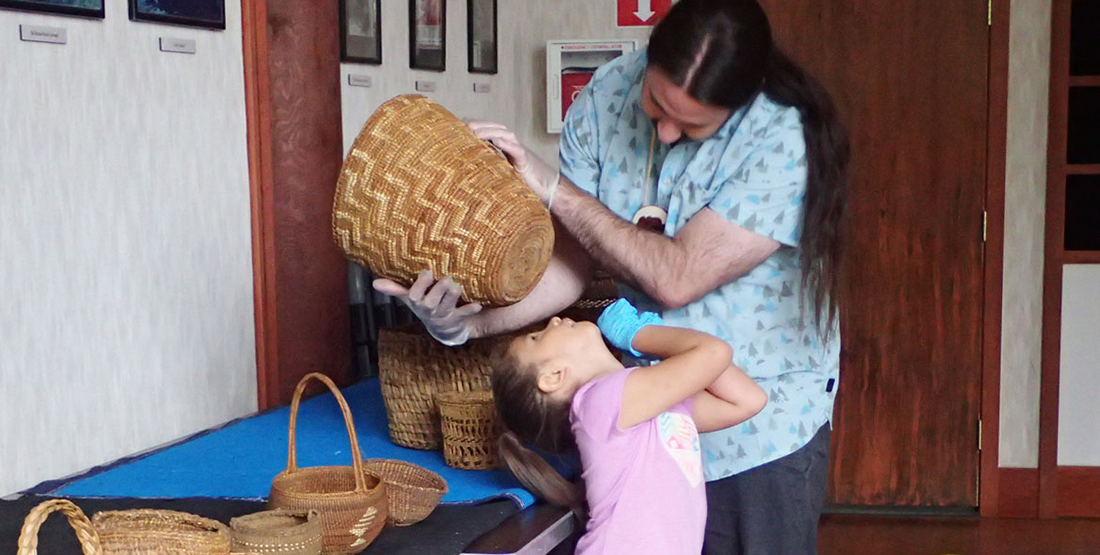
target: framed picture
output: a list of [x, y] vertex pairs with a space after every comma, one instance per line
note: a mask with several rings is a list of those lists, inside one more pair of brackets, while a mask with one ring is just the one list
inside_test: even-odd
[[225, 0], [129, 0], [129, 15], [131, 20], [181, 25], [214, 29], [225, 29]]
[[497, 29], [497, 0], [468, 0], [468, 23], [467, 27], [468, 47], [468, 72], [475, 73], [497, 74], [498, 64], [497, 44], [498, 40]]
[[341, 26], [341, 53], [343, 61], [379, 65], [382, 61], [381, 26], [380, 22], [381, 6], [381, 0], [340, 0]]
[[437, 71], [445, 71], [446, 44], [445, 38], [446, 30], [446, 0], [409, 0], [410, 20], [410, 68]]
[[0, 8], [49, 13], [64, 15], [78, 16], [103, 19], [105, 17], [104, 0], [0, 0]]

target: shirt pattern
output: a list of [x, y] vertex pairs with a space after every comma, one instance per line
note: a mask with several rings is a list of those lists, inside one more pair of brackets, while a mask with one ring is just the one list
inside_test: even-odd
[[[701, 435], [706, 480], [716, 480], [765, 464], [800, 449], [831, 419], [839, 368], [839, 330], [834, 328], [827, 341], [822, 341], [811, 305], [802, 294], [798, 252], [808, 162], [798, 109], [782, 106], [760, 93], [750, 104], [734, 113], [714, 135], [702, 141], [682, 140], [671, 146], [657, 143], [651, 179], [656, 179], [656, 202], [669, 212], [664, 234], [673, 237], [698, 212], [707, 207], [741, 227], [785, 245], [771, 257], [744, 276], [679, 309], [663, 311], [662, 316], [667, 324], [704, 331], [727, 341], [734, 350], [734, 362], [767, 391], [769, 402], [760, 414], [733, 428]], [[646, 63], [644, 51], [622, 56], [599, 69], [568, 111], [560, 143], [560, 170], [566, 178], [596, 197], [614, 213], [628, 221], [644, 203], [646, 166], [654, 127], [639, 104]], [[623, 286], [621, 293], [642, 309], [661, 312], [659, 307], [644, 295]]]

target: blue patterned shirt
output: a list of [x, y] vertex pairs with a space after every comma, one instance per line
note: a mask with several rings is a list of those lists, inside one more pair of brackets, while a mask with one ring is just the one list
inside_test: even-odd
[[[717, 480], [781, 458], [801, 448], [831, 419], [839, 367], [839, 332], [834, 330], [827, 342], [820, 339], [812, 306], [802, 295], [798, 250], [807, 172], [805, 143], [798, 109], [778, 105], [761, 93], [747, 106], [734, 113], [714, 135], [702, 141], [683, 140], [673, 146], [657, 143], [651, 180], [656, 179], [656, 203], [669, 211], [664, 234], [674, 237], [699, 210], [709, 208], [738, 226], [783, 244], [777, 252], [747, 274], [720, 287], [680, 309], [662, 311], [666, 324], [707, 332], [727, 341], [734, 350], [734, 362], [767, 391], [769, 402], [760, 414], [735, 427], [702, 435], [706, 479]], [[560, 169], [565, 177], [594, 196], [617, 215], [629, 221], [644, 202], [646, 166], [654, 127], [639, 104], [646, 63], [644, 51], [622, 57], [602, 67], [568, 111], [560, 144]], [[654, 302], [624, 286], [622, 293], [642, 309], [659, 310]]]

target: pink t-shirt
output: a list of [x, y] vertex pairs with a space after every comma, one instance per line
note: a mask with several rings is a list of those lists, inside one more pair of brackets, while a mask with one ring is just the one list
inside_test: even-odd
[[577, 546], [576, 555], [699, 555], [702, 550], [706, 516], [706, 501], [699, 438], [691, 413], [692, 400], [685, 401], [656, 417], [625, 430], [619, 430], [617, 424], [622, 404], [625, 380], [634, 369], [630, 368], [592, 381], [579, 388], [572, 402], [570, 418], [581, 459], [590, 512], [587, 527]]

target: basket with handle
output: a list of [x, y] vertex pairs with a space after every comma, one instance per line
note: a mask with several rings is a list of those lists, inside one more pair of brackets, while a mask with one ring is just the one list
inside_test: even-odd
[[[344, 554], [358, 553], [365, 549], [381, 532], [388, 516], [385, 486], [379, 477], [366, 470], [363, 460], [350, 410], [345, 399], [331, 380], [322, 374], [312, 373], [302, 378], [293, 395], [290, 412], [288, 455], [287, 469], [276, 476], [272, 484], [269, 504], [272, 509], [317, 510], [321, 516], [324, 552]], [[296, 428], [300, 402], [307, 385], [313, 380], [321, 381], [332, 392], [339, 405], [350, 440], [352, 460], [352, 466], [334, 466], [298, 468], [296, 454]]]
[[94, 514], [92, 524], [99, 536], [103, 555], [156, 555], [164, 553], [199, 555], [229, 554], [231, 550], [229, 531], [226, 526], [217, 521], [178, 511], [145, 509], [120, 511], [105, 511]]
[[99, 555], [103, 554], [98, 534], [87, 517], [79, 507], [67, 499], [54, 499], [39, 504], [30, 511], [24, 521], [17, 543], [17, 555], [37, 555], [38, 533], [41, 526], [52, 513], [59, 512], [67, 518], [77, 537], [84, 555]]
[[477, 137], [464, 122], [427, 97], [403, 94], [382, 104], [368, 120], [345, 158], [337, 186], [333, 211], [334, 239], [349, 258], [371, 269], [374, 274], [410, 285], [421, 271], [430, 270], [436, 276], [450, 276], [464, 289], [464, 299], [490, 306], [509, 305], [522, 299], [533, 289], [548, 265], [554, 244], [554, 232], [550, 214], [501, 153]]
[[388, 523], [397, 526], [407, 526], [419, 522], [428, 516], [438, 505], [442, 497], [448, 490], [447, 482], [439, 474], [415, 464], [400, 460], [382, 459], [367, 459], [366, 464], [368, 471], [380, 476], [386, 486], [389, 514]]
[[453, 392], [440, 394], [438, 399], [443, 439], [443, 451], [445, 462], [451, 467], [468, 470], [482, 470], [498, 468], [497, 441], [501, 434], [501, 429], [496, 413], [491, 392], [480, 391], [478, 392]]
[[230, 520], [233, 553], [304, 555], [319, 555], [322, 551], [322, 530], [320, 516], [316, 511], [277, 509], [234, 518]]

